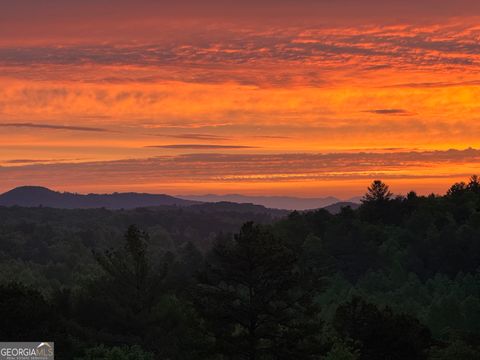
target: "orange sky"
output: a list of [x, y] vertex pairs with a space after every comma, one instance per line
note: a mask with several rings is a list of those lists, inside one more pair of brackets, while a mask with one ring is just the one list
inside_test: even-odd
[[120, 0], [114, 9], [109, 1], [24, 1], [1, 6], [0, 20], [0, 191], [25, 184], [49, 186], [55, 189], [84, 192], [143, 191], [182, 194], [220, 193], [275, 194], [306, 196], [333, 195], [345, 197], [361, 194], [372, 179], [380, 178], [391, 184], [394, 191], [444, 192], [450, 184], [479, 171], [480, 147], [480, 5], [474, 1], [421, 1], [408, 7], [401, 1], [316, 1], [246, 1], [242, 6], [230, 1], [180, 2], [174, 6], [148, 0], [134, 1]]

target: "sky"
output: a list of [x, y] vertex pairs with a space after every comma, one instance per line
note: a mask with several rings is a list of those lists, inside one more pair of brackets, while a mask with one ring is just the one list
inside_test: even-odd
[[345, 198], [362, 194], [373, 179], [384, 179], [395, 192], [444, 193], [450, 185], [480, 171], [480, 1], [418, 0], [414, 2], [394, 0], [268, 0], [220, 1], [86, 0], [0, 1], [0, 192], [22, 185], [40, 185], [63, 191], [90, 192], [135, 191], [176, 194], [236, 193], [257, 195], [334, 196]]

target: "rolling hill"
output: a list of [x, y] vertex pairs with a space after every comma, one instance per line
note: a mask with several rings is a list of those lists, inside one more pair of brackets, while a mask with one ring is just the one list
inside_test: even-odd
[[0, 206], [11, 206], [34, 207], [42, 206], [46, 207], [71, 209], [92, 208], [125, 209], [130, 209], [142, 207], [163, 206], [188, 206], [198, 203], [194, 201], [181, 199], [162, 194], [130, 193], [94, 194], [80, 194], [64, 192], [56, 192], [44, 187], [34, 186], [21, 186], [0, 195]]

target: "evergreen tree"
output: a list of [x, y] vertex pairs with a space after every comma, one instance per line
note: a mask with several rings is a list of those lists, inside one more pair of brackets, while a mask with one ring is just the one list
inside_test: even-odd
[[268, 229], [248, 222], [231, 241], [217, 244], [208, 260], [207, 267], [199, 285], [200, 297], [196, 300], [200, 310], [209, 323], [212, 332], [217, 340], [217, 350], [232, 359], [304, 359], [315, 358], [319, 342], [317, 338], [321, 325], [313, 305], [314, 285], [311, 278], [297, 266], [297, 255], [286, 246], [282, 240], [274, 237]]
[[478, 176], [476, 175], [472, 175], [469, 182], [467, 186], [467, 189], [472, 192], [478, 194], [480, 193], [480, 180]]
[[389, 308], [380, 311], [375, 305], [367, 303], [360, 298], [354, 297], [351, 301], [338, 307], [334, 320], [334, 327], [343, 338], [355, 340], [359, 346], [360, 355], [359, 360], [383, 360], [387, 359], [410, 360], [427, 360], [427, 352], [431, 344], [431, 336], [428, 329], [411, 316], [394, 314]]
[[131, 311], [135, 314], [150, 309], [161, 294], [161, 282], [166, 274], [166, 269], [153, 269], [147, 252], [149, 237], [147, 233], [139, 230], [135, 225], [130, 225], [126, 233], [124, 248], [119, 250], [107, 251], [103, 254], [96, 254], [96, 258], [99, 264], [105, 272], [107, 276], [106, 287], [116, 298], [120, 304]]
[[367, 192], [361, 202], [383, 202], [387, 201], [391, 199], [393, 195], [389, 190], [389, 186], [384, 183], [380, 180], [374, 180], [372, 184], [368, 188]]

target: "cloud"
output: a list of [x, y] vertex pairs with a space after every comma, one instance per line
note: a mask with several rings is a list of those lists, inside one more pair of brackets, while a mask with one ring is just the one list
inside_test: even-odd
[[154, 184], [158, 187], [189, 183], [190, 189], [199, 183], [210, 183], [216, 185], [224, 183], [238, 184], [273, 183], [278, 184], [291, 182], [293, 187], [295, 182], [336, 181], [379, 178], [386, 179], [416, 179], [449, 178], [457, 176], [467, 176], [477, 170], [480, 159], [480, 150], [471, 148], [463, 150], [382, 152], [331, 153], [319, 154], [312, 153], [282, 154], [188, 154], [172, 156], [160, 156], [151, 158], [96, 162], [45, 164], [37, 164], [22, 166], [1, 167], [2, 186], [9, 187], [27, 184], [42, 184], [51, 186], [86, 187], [91, 186], [116, 187], [149, 184]]
[[66, 162], [79, 161], [84, 161], [87, 159], [83, 158], [69, 158], [61, 159], [58, 158], [54, 159], [18, 159], [0, 160], [0, 163], [6, 164], [17, 165], [21, 165], [42, 164], [53, 164]]
[[173, 144], [169, 145], [159, 145], [147, 146], [148, 148], [152, 148], [175, 149], [182, 149], [203, 150], [227, 149], [249, 149], [258, 148], [256, 147], [251, 146], [229, 145], [219, 145], [199, 144]]
[[[332, 69], [350, 71], [354, 69], [364, 72], [383, 71], [387, 69], [412, 70], [448, 68], [461, 70], [480, 68], [480, 47], [476, 25], [458, 22], [427, 26], [404, 25], [400, 26], [359, 25], [350, 27], [337, 25], [331, 28], [323, 26], [286, 27], [273, 26], [266, 28], [245, 29], [241, 27], [214, 25], [204, 29], [185, 29], [185, 35], [173, 35], [166, 40], [161, 38], [155, 39], [139, 36], [140, 41], [84, 45], [85, 43], [61, 45], [0, 46], [0, 65], [13, 68], [12, 75], [38, 77], [48, 73], [44, 65], [54, 65], [55, 74], [87, 82], [112, 83], [117, 84], [133, 82], [142, 83], [153, 83], [169, 80], [178, 80], [195, 83], [215, 83], [234, 82], [246, 85], [277, 86], [298, 83], [313, 86], [324, 86], [329, 84], [328, 74]], [[82, 77], [82, 73], [59, 71], [60, 66], [135, 67], [131, 71], [119, 70], [100, 73], [93, 77]], [[25, 71], [19, 72], [15, 67], [26, 67]], [[297, 65], [285, 68], [284, 64]], [[277, 66], [276, 71], [272, 71], [272, 66]], [[251, 71], [242, 71], [246, 67]]]
[[96, 132], [109, 132], [108, 129], [93, 127], [75, 126], [59, 125], [49, 124], [35, 123], [31, 123], [25, 122], [27, 123], [0, 123], [0, 127], [6, 127], [29, 128], [37, 129], [58, 130], [77, 131]]
[[231, 138], [217, 135], [209, 134], [193, 133], [190, 133], [186, 134], [178, 134], [170, 135], [172, 134], [156, 135], [156, 136], [172, 138], [185, 139], [197, 140], [216, 141], [224, 141], [231, 140]]
[[271, 135], [254, 135], [251, 137], [255, 138], [268, 139], [291, 139], [293, 138], [289, 136]]
[[53, 160], [41, 159], [10, 159], [12, 160], [7, 160], [3, 161], [3, 163], [8, 164], [28, 164], [41, 163], [50, 162]]
[[401, 87], [408, 88], [441, 88], [452, 87], [475, 86], [480, 86], [480, 80], [471, 80], [473, 81], [447, 82], [429, 82], [407, 83], [403, 83], [385, 86], [385, 87], [390, 88], [403, 88]]
[[410, 113], [406, 110], [402, 109], [372, 109], [374, 110], [369, 110], [363, 111], [369, 113], [381, 115], [406, 115]]

